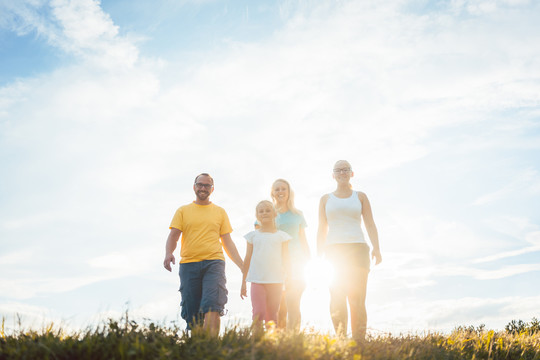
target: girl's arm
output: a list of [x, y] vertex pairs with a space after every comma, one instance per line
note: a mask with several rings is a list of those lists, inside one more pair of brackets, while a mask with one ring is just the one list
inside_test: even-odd
[[306, 238], [305, 229], [302, 227], [300, 227], [299, 232], [299, 240], [302, 248], [306, 257], [306, 259], [309, 259], [310, 257], [310, 251], [308, 243]]
[[362, 192], [358, 192], [358, 197], [362, 204], [362, 215], [364, 219], [364, 222], [368, 235], [373, 247], [372, 254], [372, 258], [375, 258], [375, 265], [381, 263], [382, 257], [379, 244], [378, 233], [373, 217], [370, 203], [366, 195]]
[[247, 243], [246, 252], [244, 262], [242, 280], [241, 291], [240, 295], [243, 300], [247, 295], [247, 290], [246, 279], [250, 266], [251, 259], [253, 251], [253, 244]]
[[324, 249], [324, 245], [326, 241], [326, 237], [328, 233], [328, 225], [327, 221], [325, 208], [328, 197], [328, 195], [324, 195], [320, 200], [319, 211], [319, 222], [317, 236], [317, 253], [319, 256], [322, 255]]

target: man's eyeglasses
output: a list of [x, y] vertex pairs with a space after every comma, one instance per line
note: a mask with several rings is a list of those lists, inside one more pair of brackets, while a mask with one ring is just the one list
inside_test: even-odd
[[351, 168], [335, 168], [337, 169], [333, 169], [333, 172], [337, 174], [342, 173], [347, 173], [351, 172]]
[[197, 183], [195, 183], [195, 186], [200, 189], [203, 188], [207, 189], [208, 190], [212, 188], [213, 186], [213, 184]]

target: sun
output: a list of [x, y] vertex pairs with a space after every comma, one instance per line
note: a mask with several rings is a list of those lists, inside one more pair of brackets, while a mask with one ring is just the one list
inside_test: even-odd
[[301, 307], [302, 311], [302, 323], [307, 329], [312, 327], [320, 331], [325, 332], [332, 331], [332, 327], [329, 309], [329, 288], [334, 276], [334, 270], [327, 260], [320, 258], [314, 258], [306, 265], [304, 274], [306, 282], [306, 289], [302, 299]]
[[313, 288], [318, 288], [322, 287], [327, 289], [333, 280], [334, 274], [334, 270], [331, 264], [327, 260], [320, 257], [318, 257], [310, 260], [307, 264], [304, 271], [304, 277], [306, 281], [308, 287]]

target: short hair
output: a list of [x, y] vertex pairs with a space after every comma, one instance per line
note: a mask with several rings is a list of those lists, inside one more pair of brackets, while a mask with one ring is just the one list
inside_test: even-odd
[[335, 168], [337, 164], [341, 162], [346, 163], [349, 168], [351, 168], [351, 172], [352, 171], [352, 167], [350, 163], [348, 162], [350, 161], [344, 160], [339, 160], [335, 162], [334, 167]]
[[207, 176], [211, 179], [212, 183], [212, 185], [214, 185], [214, 181], [212, 177], [207, 173], [199, 173], [201, 174], [197, 175], [194, 181], [194, 183], [197, 183], [198, 178], [201, 176]]

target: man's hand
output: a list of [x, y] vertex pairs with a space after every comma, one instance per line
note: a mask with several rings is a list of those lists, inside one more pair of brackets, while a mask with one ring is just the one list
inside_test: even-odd
[[171, 264], [175, 264], [175, 258], [173, 254], [166, 254], [163, 264], [165, 269], [169, 271], [170, 272], [172, 271]]
[[171, 228], [166, 244], [165, 249], [166, 255], [163, 264], [164, 268], [170, 272], [172, 271], [171, 266], [171, 262], [175, 265], [175, 258], [173, 254], [176, 248], [179, 239], [182, 232], [178, 229], [174, 228]]

